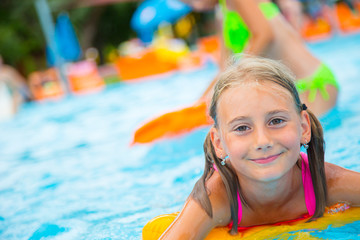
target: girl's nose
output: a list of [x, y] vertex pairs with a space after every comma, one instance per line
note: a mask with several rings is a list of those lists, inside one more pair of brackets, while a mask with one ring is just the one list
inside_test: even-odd
[[267, 130], [262, 128], [258, 128], [255, 132], [255, 149], [258, 151], [266, 151], [272, 148], [273, 144], [270, 134]]

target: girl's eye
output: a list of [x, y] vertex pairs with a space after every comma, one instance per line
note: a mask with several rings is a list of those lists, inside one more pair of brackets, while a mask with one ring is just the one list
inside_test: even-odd
[[272, 125], [277, 125], [282, 123], [285, 121], [283, 119], [275, 118], [277, 119], [272, 119], [269, 124]]
[[241, 126], [239, 126], [234, 130], [242, 132], [249, 130], [247, 129], [251, 129], [247, 126], [243, 125]]

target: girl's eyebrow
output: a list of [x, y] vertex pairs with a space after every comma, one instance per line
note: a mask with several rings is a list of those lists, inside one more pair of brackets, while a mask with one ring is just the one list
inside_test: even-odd
[[227, 125], [231, 125], [235, 123], [235, 122], [242, 121], [250, 119], [250, 117], [243, 116], [239, 116], [235, 118], [230, 121], [229, 121]]
[[[238, 116], [236, 117], [227, 123], [227, 125], [231, 125], [235, 123], [236, 122], [241, 121], [245, 121], [250, 119], [250, 117], [244, 116]], [[289, 111], [284, 109], [279, 109], [271, 111], [266, 114], [268, 116], [272, 116], [278, 114], [284, 113], [285, 114], [289, 114]]]
[[283, 113], [288, 114], [289, 112], [289, 111], [284, 109], [280, 109], [278, 110], [274, 110], [267, 113], [267, 115], [271, 116], [274, 115], [281, 113]]

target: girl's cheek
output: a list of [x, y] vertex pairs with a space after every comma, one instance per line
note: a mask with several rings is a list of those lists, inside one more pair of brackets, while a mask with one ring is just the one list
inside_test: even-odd
[[240, 157], [240, 158], [244, 155], [246, 155], [246, 153], [250, 147], [248, 142], [244, 139], [242, 141], [238, 140], [230, 141], [228, 145], [228, 148], [229, 154], [233, 155], [235, 157]]
[[299, 145], [300, 144], [300, 140], [301, 136], [300, 136], [296, 133], [288, 132], [288, 133], [283, 135], [282, 137], [284, 144], [291, 146], [295, 145]]

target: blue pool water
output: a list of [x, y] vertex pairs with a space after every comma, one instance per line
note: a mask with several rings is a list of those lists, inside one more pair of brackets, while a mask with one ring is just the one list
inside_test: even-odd
[[[191, 72], [180, 73], [154, 81], [146, 81], [128, 84], [113, 85], [100, 93], [81, 96], [73, 96], [56, 102], [26, 104], [12, 121], [0, 123], [0, 239], [141, 239], [141, 230], [145, 223], [157, 215], [179, 211], [195, 182], [202, 172], [203, 164], [202, 142], [206, 134], [206, 128], [176, 139], [161, 141], [153, 145], [145, 145], [129, 146], [134, 131], [141, 123], [156, 115], [192, 104], [200, 95], [217, 72], [217, 67], [210, 63], [201, 69]], [[334, 69], [341, 86], [341, 93], [337, 107], [322, 119], [325, 129], [327, 161], [358, 171], [360, 167], [360, 35], [336, 36], [328, 41], [309, 45], [312, 51]], [[326, 230], [313, 233], [313, 236], [329, 239], [359, 239], [360, 221], [339, 228], [330, 228]]]

